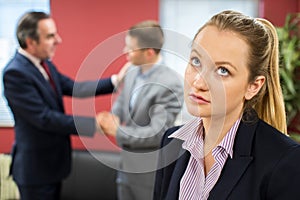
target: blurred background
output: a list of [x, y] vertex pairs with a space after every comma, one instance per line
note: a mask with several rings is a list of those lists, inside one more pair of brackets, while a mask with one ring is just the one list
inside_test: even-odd
[[[124, 45], [124, 40], [118, 34], [123, 33], [133, 24], [146, 19], [158, 20], [166, 33], [166, 42], [163, 53], [167, 65], [176, 71], [182, 78], [187, 63], [185, 58], [188, 53], [185, 44], [192, 40], [199, 27], [213, 15], [222, 10], [227, 9], [237, 10], [253, 17], [262, 17], [271, 21], [278, 29], [280, 41], [282, 67], [281, 72], [282, 85], [285, 97], [289, 128], [289, 133], [298, 141], [300, 130], [300, 88], [299, 84], [300, 76], [299, 69], [300, 63], [299, 22], [300, 0], [150, 0], [78, 0], [74, 1], [64, 0], [0, 0], [0, 133], [0, 153], [9, 154], [14, 138], [14, 121], [3, 95], [2, 70], [9, 60], [15, 53], [18, 46], [15, 35], [17, 22], [26, 11], [32, 10], [50, 13], [55, 20], [58, 30], [63, 42], [57, 49], [54, 62], [61, 72], [73, 78], [81, 79], [78, 72], [87, 64], [101, 71], [100, 75], [88, 71], [83, 77], [91, 79], [106, 77], [117, 72], [125, 62], [125, 58], [122, 52]], [[118, 151], [114, 139], [97, 134], [94, 138], [88, 138], [72, 137], [72, 145], [74, 150], [81, 152], [85, 150], [110, 153]], [[115, 97], [111, 95], [105, 95], [95, 99], [79, 100], [85, 102], [81, 105], [93, 103], [91, 107], [76, 108], [76, 112], [88, 115], [100, 111], [109, 110]], [[75, 112], [72, 99], [66, 97], [64, 100], [66, 112], [71, 114]], [[184, 110], [176, 123], [183, 123], [189, 117]], [[92, 59], [95, 50], [97, 50], [97, 59]], [[114, 53], [113, 58], [108, 53]]]
[[[159, 21], [166, 33], [166, 40], [165, 48], [172, 49], [173, 53], [166, 51], [164, 55], [167, 65], [177, 71], [179, 75], [183, 75], [186, 64], [185, 55], [187, 53], [182, 51], [182, 45], [178, 39], [171, 38], [171, 36], [179, 36], [187, 41], [192, 39], [194, 35], [202, 24], [214, 14], [225, 9], [231, 9], [239, 11], [254, 17], [264, 17], [271, 21], [275, 26], [284, 27], [288, 13], [298, 13], [300, 9], [300, 0], [183, 0], [128, 0], [124, 1], [116, 0], [91, 0], [87, 1], [83, 0], [72, 1], [62, 0], [0, 0], [0, 76], [2, 80], [2, 73], [3, 68], [14, 54], [18, 46], [15, 35], [16, 24], [22, 14], [29, 10], [43, 11], [51, 14], [56, 21], [58, 31], [64, 42], [58, 48], [54, 60], [59, 70], [73, 78], [78, 77], [77, 73], [82, 65], [88, 62], [87, 57], [95, 48], [116, 35], [125, 31], [132, 25], [142, 20], [149, 19], [154, 19]], [[13, 141], [13, 127], [14, 121], [3, 97], [2, 85], [2, 81], [0, 83], [0, 152], [9, 154], [11, 145]], [[124, 56], [120, 55], [124, 46], [124, 42], [121, 38], [120, 41], [113, 43], [112, 48], [117, 52], [114, 60], [109, 61], [105, 60], [106, 55], [98, 56], [98, 60], [91, 63], [96, 67], [102, 69], [101, 77], [107, 77], [118, 71], [125, 61]], [[114, 98], [110, 95], [99, 97], [95, 100], [95, 107], [96, 111], [109, 110]], [[108, 145], [101, 145], [101, 137], [99, 138], [85, 139], [90, 148], [111, 149]], [[71, 99], [65, 98], [66, 109], [69, 114], [73, 112]], [[73, 141], [74, 148], [85, 148], [80, 139], [75, 137]], [[296, 123], [292, 126], [290, 132], [297, 133]], [[99, 78], [99, 75], [92, 74], [87, 74], [91, 78]], [[294, 104], [289, 110], [296, 112], [297, 109]], [[179, 123], [187, 118], [184, 112], [182, 118]], [[169, 32], [172, 35], [168, 38]], [[291, 115], [296, 116], [295, 112]], [[174, 52], [180, 52], [179, 55]]]

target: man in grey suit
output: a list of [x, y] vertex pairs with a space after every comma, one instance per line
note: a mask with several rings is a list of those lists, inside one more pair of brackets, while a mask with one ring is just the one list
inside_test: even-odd
[[127, 56], [127, 60], [133, 65], [128, 70], [125, 77], [123, 89], [113, 105], [112, 110], [112, 114], [108, 112], [103, 112], [97, 115], [97, 120], [104, 133], [115, 136], [117, 143], [121, 149], [121, 165], [117, 176], [118, 194], [118, 198], [124, 200], [141, 200], [152, 199], [158, 152], [162, 136], [167, 128], [173, 125], [177, 116], [181, 109], [183, 101], [183, 92], [182, 79], [173, 71], [169, 67], [164, 66], [160, 52], [164, 42], [163, 32], [159, 24], [155, 21], [143, 21], [131, 27], [128, 31], [125, 40], [126, 45], [124, 50]]

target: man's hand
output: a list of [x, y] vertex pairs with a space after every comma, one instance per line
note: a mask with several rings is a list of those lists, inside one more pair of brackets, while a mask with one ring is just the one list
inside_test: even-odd
[[125, 76], [128, 69], [132, 64], [131, 62], [127, 62], [127, 63], [123, 65], [123, 66], [117, 75], [118, 86], [120, 83], [122, 83], [123, 80]]
[[118, 117], [110, 113], [110, 112], [105, 111], [97, 114], [96, 119], [97, 123], [104, 133], [111, 136], [115, 136], [117, 132], [117, 130], [120, 124], [120, 121]]

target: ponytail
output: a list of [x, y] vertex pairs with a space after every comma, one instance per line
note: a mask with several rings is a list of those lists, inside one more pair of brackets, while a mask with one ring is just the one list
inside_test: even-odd
[[277, 33], [275, 27], [268, 21], [264, 19], [255, 19], [238, 12], [228, 10], [215, 15], [201, 28], [198, 33], [207, 25], [213, 25], [217, 27], [221, 30], [229, 30], [238, 34], [245, 40], [249, 47], [249, 51], [247, 64], [249, 71], [248, 83], [253, 83], [258, 76], [264, 76], [266, 79], [265, 83], [256, 96], [249, 100], [246, 100], [244, 104], [244, 116], [247, 116], [247, 111], [251, 115], [250, 111], [254, 109], [257, 113], [259, 118], [265, 121], [283, 133], [287, 134], [286, 116], [283, 96], [280, 84], [279, 71], [279, 45]]
[[286, 116], [283, 96], [282, 91], [280, 84], [279, 69], [279, 46], [277, 33], [275, 27], [268, 21], [264, 19], [256, 19], [264, 25], [268, 31], [270, 39], [269, 44], [269, 62], [266, 75], [266, 81], [265, 92], [261, 99], [254, 107], [259, 117], [279, 130], [284, 133], [287, 134]]

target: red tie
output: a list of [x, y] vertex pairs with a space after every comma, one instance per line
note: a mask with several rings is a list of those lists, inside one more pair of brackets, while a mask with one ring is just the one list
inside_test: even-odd
[[46, 62], [45, 61], [41, 61], [41, 63], [40, 63], [42, 67], [43, 67], [47, 74], [49, 78], [49, 81], [54, 91], [56, 92], [56, 89], [55, 84], [51, 75], [50, 72], [49, 68]]

